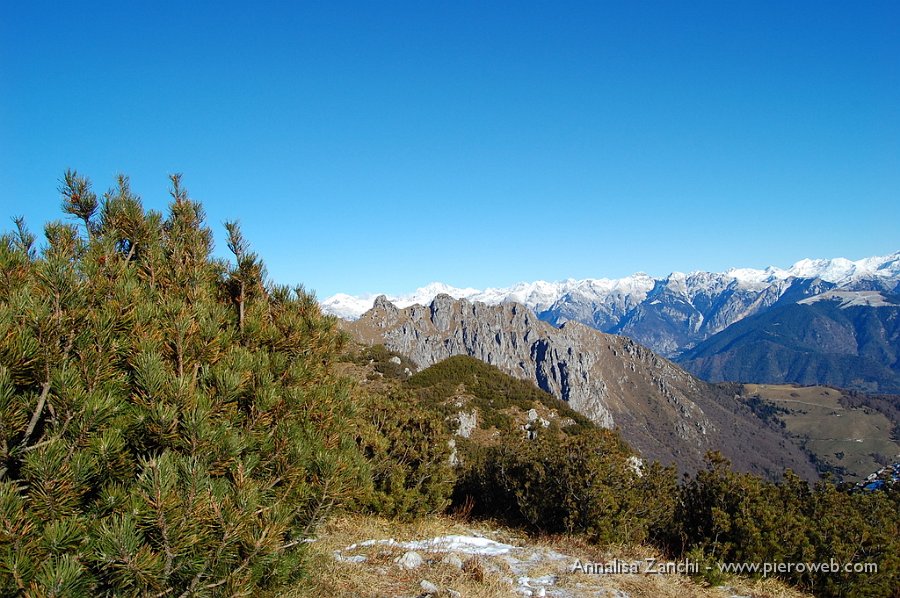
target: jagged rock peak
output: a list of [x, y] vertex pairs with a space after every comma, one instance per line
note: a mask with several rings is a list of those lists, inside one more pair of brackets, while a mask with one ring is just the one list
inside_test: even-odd
[[[362, 317], [354, 328], [359, 336], [367, 337], [370, 342], [382, 342], [391, 349], [405, 354], [420, 367], [426, 367], [454, 355], [471, 355], [518, 377], [530, 380], [603, 426], [612, 428], [615, 423], [612, 411], [620, 410], [619, 397], [610, 397], [610, 391], [619, 387], [618, 381], [608, 383], [598, 362], [606, 362], [612, 354], [606, 344], [597, 340], [608, 336], [578, 324], [560, 331], [540, 320], [525, 306], [511, 302], [493, 306], [454, 299], [447, 294], [437, 295], [428, 307], [416, 306], [387, 313], [382, 309], [373, 309]], [[618, 346], [625, 340], [609, 337], [611, 343]]]
[[[468, 355], [495, 366], [509, 374], [529, 380], [603, 427], [619, 427], [628, 442], [647, 458], [677, 463], [689, 471], [701, 466], [706, 450], [722, 449], [728, 457], [743, 462], [747, 468], [762, 471], [773, 469], [771, 459], [746, 451], [728, 450], [722, 443], [745, 444], [766, 437], [769, 444], [779, 442], [770, 438], [773, 433], [742, 421], [718, 403], [719, 397], [705, 384], [666, 359], [627, 338], [606, 334], [577, 322], [568, 322], [559, 329], [537, 318], [530, 309], [514, 301], [491, 305], [477, 301], [457, 300], [446, 294], [439, 294], [430, 303], [398, 308], [383, 300], [346, 328], [357, 340], [369, 344], [381, 343], [391, 350], [405, 355], [422, 369], [455, 355]], [[791, 453], [784, 458], [789, 467], [803, 469], [799, 454]]]
[[382, 294], [374, 299], [373, 309], [380, 310], [396, 311], [397, 307], [390, 301], [386, 295]]

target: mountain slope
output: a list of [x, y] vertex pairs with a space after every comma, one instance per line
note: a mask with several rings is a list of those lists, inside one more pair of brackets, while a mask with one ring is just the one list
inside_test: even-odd
[[421, 368], [455, 355], [469, 355], [494, 365], [516, 377], [532, 381], [600, 425], [619, 428], [624, 438], [645, 456], [692, 470], [700, 467], [706, 450], [722, 450], [739, 468], [775, 477], [788, 466], [809, 478], [816, 476], [804, 454], [777, 432], [768, 428], [734, 397], [734, 392], [711, 386], [627, 338], [605, 334], [571, 321], [558, 329], [540, 320], [522, 304], [510, 303], [494, 306], [438, 295], [429, 306], [415, 305], [401, 309], [380, 296], [371, 310], [345, 328], [358, 340], [367, 344], [382, 343], [391, 350], [404, 354]]
[[766, 383], [824, 384], [873, 392], [900, 393], [900, 303], [896, 296], [874, 292], [829, 292], [795, 303], [780, 306], [764, 313], [749, 317], [713, 336], [678, 358], [679, 363], [694, 374], [711, 381], [723, 380]]
[[805, 386], [761, 384], [746, 384], [743, 393], [748, 396], [761, 417], [776, 419], [798, 444], [814, 455], [820, 471], [831, 473], [837, 481], [858, 482], [900, 455], [900, 436], [895, 433], [900, 427], [900, 402], [888, 394], [877, 398], [822, 386]]

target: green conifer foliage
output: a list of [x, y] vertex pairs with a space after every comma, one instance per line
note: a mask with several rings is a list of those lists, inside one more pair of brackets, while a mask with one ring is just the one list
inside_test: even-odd
[[[0, 240], [0, 596], [169, 596], [250, 595], [258, 587], [280, 583], [301, 572], [303, 545], [331, 508], [353, 497], [364, 483], [365, 465], [345, 427], [352, 417], [347, 384], [330, 373], [329, 364], [344, 342], [332, 319], [323, 317], [310, 293], [266, 285], [262, 263], [252, 255], [236, 224], [228, 224], [230, 239], [239, 239], [236, 266], [211, 259], [212, 237], [200, 205], [190, 199], [178, 175], [172, 177], [172, 199], [167, 215], [145, 210], [124, 176], [99, 202], [88, 180], [70, 170], [62, 183], [63, 210], [77, 221], [47, 224], [41, 249], [22, 221]], [[245, 286], [239, 297], [234, 294], [235, 280]]]
[[410, 394], [399, 389], [391, 392], [386, 396], [368, 395], [361, 397], [360, 419], [358, 425], [358, 441], [361, 452], [368, 461], [371, 473], [372, 487], [361, 503], [364, 508], [388, 516], [406, 519], [442, 511], [448, 506], [456, 476], [450, 463], [451, 447], [446, 423], [440, 415], [424, 407]]
[[456, 493], [459, 501], [474, 500], [475, 514], [505, 517], [539, 531], [559, 533], [580, 533], [597, 542], [643, 542], [659, 534], [669, 524], [674, 506], [672, 499], [676, 485], [674, 471], [652, 463], [639, 474], [628, 460], [632, 453], [615, 431], [591, 429], [570, 435], [551, 428], [539, 434], [535, 440], [526, 440], [521, 434], [509, 435], [498, 444], [469, 453]]
[[803, 570], [780, 573], [780, 577], [820, 596], [892, 596], [900, 585], [900, 526], [896, 517], [900, 511], [900, 489], [892, 488], [885, 492], [868, 493], [846, 492], [824, 481], [812, 488], [788, 470], [780, 484], [768, 483], [757, 477], [732, 471], [729, 462], [716, 453], [707, 456], [707, 467], [682, 486], [672, 527], [674, 548], [695, 555], [707, 555], [716, 561], [744, 563], [834, 563], [838, 566], [876, 564], [878, 572], [830, 571]]

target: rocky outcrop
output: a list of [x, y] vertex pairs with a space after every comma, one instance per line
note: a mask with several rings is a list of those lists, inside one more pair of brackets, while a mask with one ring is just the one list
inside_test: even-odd
[[[617, 427], [629, 443], [647, 457], [693, 469], [699, 466], [706, 451], [760, 435], [775, 446], [784, 438], [739, 413], [741, 407], [731, 396], [724, 398], [714, 388], [628, 338], [606, 334], [576, 322], [567, 322], [557, 328], [539, 319], [532, 311], [517, 302], [493, 305], [454, 299], [448, 295], [438, 295], [428, 306], [414, 305], [401, 310], [380, 296], [372, 309], [346, 328], [358, 340], [369, 344], [382, 343], [389, 349], [407, 356], [422, 369], [454, 355], [468, 355], [489, 363], [514, 376], [531, 381], [603, 427]], [[758, 455], [744, 456], [735, 446], [736, 463], [745, 462], [745, 469], [773, 472], [785, 458], [794, 468], [803, 471], [805, 459], [794, 446], [784, 451], [784, 459]]]

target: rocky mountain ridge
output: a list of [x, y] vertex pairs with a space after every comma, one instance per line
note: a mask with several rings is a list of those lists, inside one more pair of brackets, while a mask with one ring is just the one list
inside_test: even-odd
[[[389, 298], [399, 308], [428, 303], [439, 294], [495, 305], [512, 302], [521, 303], [534, 311], [539, 318], [555, 325], [575, 321], [604, 332], [625, 335], [667, 357], [673, 357], [745, 318], [768, 310], [777, 305], [792, 303], [824, 293], [836, 291], [881, 291], [893, 293], [900, 289], [900, 251], [889, 255], [852, 261], [842, 258], [826, 260], [801, 260], [789, 268], [770, 267], [763, 270], [745, 268], [729, 270], [723, 273], [693, 272], [688, 274], [676, 272], [658, 280], [642, 272], [622, 279], [593, 279], [547, 282], [521, 283], [509, 288], [476, 289], [451, 287], [440, 283], [433, 283], [409, 295]], [[334, 295], [321, 302], [324, 311], [352, 321], [374, 305], [375, 296]]]
[[427, 305], [413, 305], [401, 309], [382, 296], [375, 299], [373, 308], [345, 327], [359, 341], [370, 344], [381, 343], [389, 349], [407, 356], [422, 369], [454, 355], [469, 355], [496, 366], [514, 376], [532, 381], [603, 427], [618, 427], [626, 440], [646, 457], [677, 464], [686, 471], [698, 468], [707, 450], [722, 450], [739, 467], [774, 477], [789, 466], [809, 478], [816, 476], [805, 455], [782, 436], [762, 423], [727, 390], [707, 384], [628, 338], [605, 334], [577, 322], [567, 322], [557, 328], [543, 321], [524, 305], [510, 302], [497, 305], [458, 300], [442, 293]]

